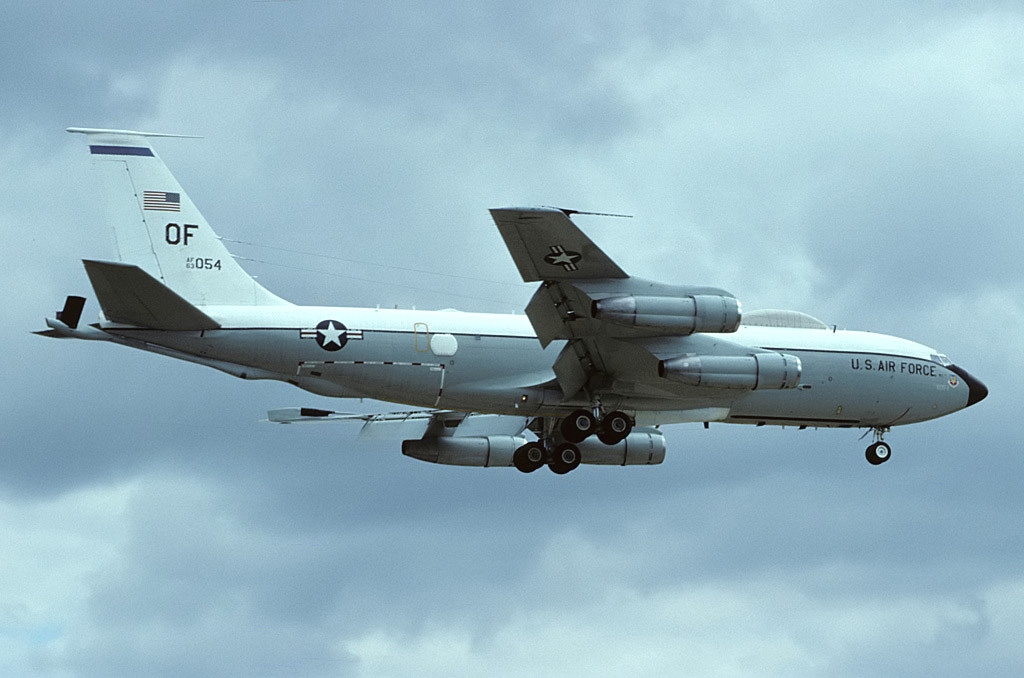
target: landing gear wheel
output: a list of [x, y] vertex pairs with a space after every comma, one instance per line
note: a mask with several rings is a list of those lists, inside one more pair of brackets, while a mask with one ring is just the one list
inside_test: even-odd
[[580, 443], [593, 433], [597, 427], [596, 421], [593, 415], [585, 409], [579, 409], [572, 412], [562, 420], [560, 428], [562, 436], [565, 440], [571, 443]]
[[513, 455], [513, 465], [520, 471], [524, 473], [530, 473], [538, 469], [543, 466], [546, 456], [546, 450], [539, 442], [531, 442], [516, 449]]
[[597, 434], [601, 442], [607, 445], [613, 445], [617, 444], [623, 440], [631, 433], [633, 426], [632, 420], [626, 413], [619, 411], [613, 411], [605, 416], [602, 421]]
[[868, 446], [865, 454], [867, 461], [873, 465], [879, 465], [889, 460], [891, 453], [891, 448], [887, 443], [880, 441]]
[[579, 448], [575, 445], [571, 443], [563, 443], [555, 447], [549, 466], [550, 470], [557, 474], [565, 474], [577, 468], [581, 462], [581, 454]]

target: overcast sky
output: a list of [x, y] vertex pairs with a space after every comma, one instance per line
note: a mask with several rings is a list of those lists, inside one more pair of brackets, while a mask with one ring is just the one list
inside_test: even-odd
[[[1012, 2], [705, 2], [469, 3], [229, 2], [26, 2], [4, 1], [0, 29], [0, 229], [5, 317], [0, 338], [0, 675], [65, 677], [168, 676], [787, 676], [1021, 676], [1024, 661], [1024, 535], [1019, 394], [1024, 386], [1024, 10]], [[268, 408], [303, 405], [376, 411], [390, 404], [331, 402], [280, 384], [244, 382], [212, 370], [106, 344], [50, 340], [32, 335], [71, 293], [90, 297], [87, 319], [99, 312], [79, 260], [113, 256], [83, 138], [62, 131], [72, 125], [203, 135], [201, 140], [157, 140], [155, 146], [213, 225], [246, 266], [266, 286], [293, 302], [521, 312], [532, 290], [521, 282], [486, 209], [506, 205], [548, 205], [631, 214], [634, 219], [580, 218], [581, 225], [627, 272], [656, 280], [723, 286], [752, 308], [796, 308], [843, 327], [897, 334], [937, 348], [987, 383], [992, 393], [982, 404], [941, 420], [893, 430], [891, 463], [869, 467], [859, 432], [687, 425], [668, 427], [669, 455], [661, 467], [584, 467], [569, 475], [434, 466], [402, 457], [397, 443], [359, 446], [346, 426], [286, 427], [259, 422]]]

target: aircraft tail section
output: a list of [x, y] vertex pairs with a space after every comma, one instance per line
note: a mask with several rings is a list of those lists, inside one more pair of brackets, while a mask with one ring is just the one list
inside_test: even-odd
[[[280, 305], [289, 303], [265, 289], [241, 268], [149, 143], [149, 137], [174, 136], [127, 131], [69, 128], [69, 132], [86, 134], [96, 171], [99, 175], [108, 218], [112, 227], [119, 261], [137, 268], [166, 287], [190, 306], [223, 305]], [[87, 262], [93, 285], [98, 281]]]

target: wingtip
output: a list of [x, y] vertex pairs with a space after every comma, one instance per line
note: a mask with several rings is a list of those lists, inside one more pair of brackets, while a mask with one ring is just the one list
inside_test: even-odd
[[570, 218], [575, 215], [612, 217], [619, 218], [633, 218], [633, 215], [615, 213], [599, 212], [580, 210], [550, 206], [512, 206], [514, 207], [490, 208], [491, 215], [502, 213], [518, 213], [528, 218], [532, 214], [561, 214]]
[[490, 213], [507, 213], [511, 212], [520, 213], [565, 213], [563, 209], [545, 206], [509, 206], [507, 207], [490, 208]]

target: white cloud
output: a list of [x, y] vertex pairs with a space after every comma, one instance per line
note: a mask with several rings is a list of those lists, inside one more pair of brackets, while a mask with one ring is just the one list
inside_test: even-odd
[[51, 499], [33, 500], [8, 495], [0, 501], [0, 521], [5, 526], [0, 535], [0, 549], [5, 555], [0, 564], [0, 661], [13, 674], [28, 675], [71, 642], [88, 610], [90, 592], [98, 580], [119, 563], [127, 536], [126, 511], [133, 490], [132, 483], [78, 489]]
[[[949, 670], [1015, 659], [1015, 643], [1004, 636], [1020, 623], [1019, 582], [993, 587], [982, 599], [957, 601], [935, 596], [875, 598], [809, 595], [801, 586], [762, 580], [747, 580], [717, 584], [665, 587], [644, 594], [624, 584], [593, 582], [591, 598], [578, 604], [513, 610], [498, 628], [483, 635], [471, 628], [426, 620], [418, 633], [399, 633], [383, 628], [371, 629], [341, 645], [357, 659], [358, 675], [367, 678], [386, 675], [515, 676], [549, 673], [568, 676], [617, 676], [632, 672], [647, 675], [847, 676], [883, 673], [888, 662], [939, 648]], [[925, 664], [936, 670], [941, 666], [930, 661]]]

